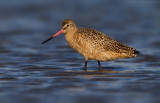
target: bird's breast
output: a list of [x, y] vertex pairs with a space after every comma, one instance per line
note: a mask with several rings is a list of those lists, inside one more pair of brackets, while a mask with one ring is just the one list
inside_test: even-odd
[[77, 48], [76, 42], [73, 34], [72, 33], [69, 33], [65, 34], [65, 36], [66, 40], [70, 47], [76, 50]]

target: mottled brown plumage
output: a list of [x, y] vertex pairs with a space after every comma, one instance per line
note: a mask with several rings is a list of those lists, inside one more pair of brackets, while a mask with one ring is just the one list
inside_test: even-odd
[[[71, 47], [72, 48], [78, 52], [85, 57], [85, 65], [84, 69], [86, 70], [87, 66], [87, 61], [90, 60], [97, 60], [99, 65], [99, 68], [102, 69], [101, 64], [100, 66], [100, 61], [106, 61], [113, 60], [121, 58], [125, 58], [136, 57], [139, 52], [135, 49], [131, 47], [127, 46], [116, 41], [104, 34], [96, 30], [88, 28], [77, 28], [75, 23], [70, 19], [65, 19], [62, 24], [62, 26], [61, 33], [65, 33], [65, 36], [66, 40]], [[51, 39], [50, 37], [49, 41]], [[58, 35], [60, 34], [59, 32]]]

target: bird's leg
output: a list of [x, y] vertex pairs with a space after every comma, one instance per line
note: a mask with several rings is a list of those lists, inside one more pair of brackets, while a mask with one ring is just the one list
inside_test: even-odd
[[86, 71], [87, 71], [87, 65], [88, 61], [86, 59], [85, 64], [85, 65], [83, 69]]
[[102, 70], [102, 68], [99, 60], [97, 60], [99, 66], [99, 70]]

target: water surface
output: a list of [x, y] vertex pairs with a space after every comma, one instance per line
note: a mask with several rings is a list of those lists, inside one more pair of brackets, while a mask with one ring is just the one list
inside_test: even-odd
[[[101, 1], [92, 0], [92, 2], [83, 0], [79, 1], [70, 0], [66, 1], [56, 0], [52, 1], [48, 0], [41, 0], [37, 1], [27, 0], [28, 1], [15, 0], [8, 2], [7, 0], [0, 2], [0, 60], [0, 103], [49, 103], [53, 102], [60, 103], [108, 103], [106, 102], [115, 103], [156, 103], [160, 102], [159, 95], [160, 97], [160, 40], [160, 24], [159, 20], [160, 14], [159, 12], [160, 8], [158, 0], [148, 0], [134, 1], [130, 0], [112, 1], [101, 0]], [[76, 23], [78, 27], [86, 27], [93, 28], [102, 32], [122, 43], [126, 44], [135, 48], [142, 52], [137, 58], [125, 59], [121, 59], [114, 61], [102, 62], [103, 71], [99, 71], [97, 61], [88, 61], [88, 71], [86, 72], [82, 70], [84, 63], [84, 57], [83, 57], [70, 48], [66, 42], [63, 34], [43, 45], [40, 43], [61, 29], [61, 21], [66, 18], [72, 18]]]

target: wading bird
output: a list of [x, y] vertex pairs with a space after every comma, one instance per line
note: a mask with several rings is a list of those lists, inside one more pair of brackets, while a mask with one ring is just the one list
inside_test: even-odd
[[85, 57], [85, 62], [84, 69], [86, 72], [87, 68], [87, 64], [88, 60], [97, 60], [99, 67], [100, 71], [102, 68], [100, 62], [100, 61], [104, 61], [115, 60], [121, 58], [129, 58], [133, 57], [135, 58], [139, 53], [140, 52], [135, 49], [131, 47], [125, 45], [118, 42], [104, 34], [100, 32], [93, 29], [87, 28], [77, 28], [77, 27], [73, 20], [69, 19], [65, 19], [62, 24], [62, 29], [54, 35], [42, 43], [43, 44], [55, 37], [64, 32], [66, 40], [70, 46], [72, 48]]

